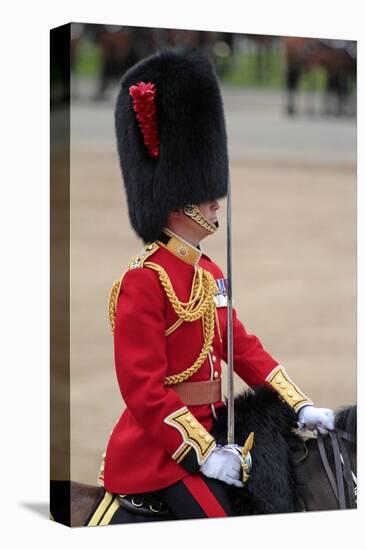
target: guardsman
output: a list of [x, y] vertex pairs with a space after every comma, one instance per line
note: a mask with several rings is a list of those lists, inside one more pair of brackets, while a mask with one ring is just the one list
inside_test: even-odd
[[[221, 517], [232, 513], [225, 489], [226, 484], [242, 487], [243, 483], [241, 450], [235, 445], [218, 446], [210, 433], [218, 408], [223, 407], [221, 388], [221, 361], [227, 361], [227, 299], [225, 278], [221, 270], [200, 248], [201, 241], [218, 230], [218, 199], [226, 196], [228, 185], [228, 162], [226, 130], [220, 89], [212, 65], [200, 51], [188, 49], [166, 49], [143, 60], [128, 71], [122, 80], [115, 113], [117, 142], [132, 227], [145, 244], [141, 252], [129, 262], [126, 272], [112, 287], [109, 303], [110, 324], [114, 335], [115, 367], [120, 390], [126, 407], [110, 436], [99, 481], [111, 493], [133, 495], [159, 491], [176, 518]], [[248, 334], [233, 310], [234, 371], [251, 387], [268, 384], [299, 413], [299, 420], [310, 428], [332, 429], [332, 410], [316, 408], [292, 381], [282, 366], [266, 351], [256, 336]]]

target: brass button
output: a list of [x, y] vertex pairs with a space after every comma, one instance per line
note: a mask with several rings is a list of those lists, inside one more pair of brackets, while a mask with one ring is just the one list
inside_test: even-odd
[[217, 379], [219, 375], [217, 371], [214, 371], [214, 378]]
[[212, 359], [213, 363], [215, 363], [217, 358], [216, 357], [215, 355], [212, 355]]
[[209, 350], [212, 354], [214, 348], [212, 347], [214, 346], [210, 346]]
[[148, 245], [147, 247], [146, 245], [146, 250], [149, 251], [151, 251], [153, 249], [153, 245]]
[[211, 441], [211, 436], [207, 435], [204, 437], [205, 442], [208, 443]]

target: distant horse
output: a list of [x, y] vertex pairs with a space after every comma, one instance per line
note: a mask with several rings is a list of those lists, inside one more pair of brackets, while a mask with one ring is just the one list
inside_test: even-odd
[[[254, 445], [252, 452], [253, 468], [249, 479], [243, 489], [227, 486], [227, 490], [237, 516], [246, 515], [327, 510], [356, 507], [357, 468], [356, 461], [356, 406], [350, 407], [337, 413], [335, 421], [336, 430], [331, 435], [305, 439], [296, 432], [296, 413], [278, 398], [277, 394], [265, 388], [258, 388], [255, 392], [241, 395], [235, 401], [235, 440], [242, 446], [249, 432], [254, 431]], [[171, 520], [175, 519], [161, 498], [158, 491], [144, 495], [113, 495], [102, 488], [68, 481], [51, 481], [51, 515], [54, 520], [71, 526], [104, 525], [110, 523], [129, 523]], [[211, 431], [219, 444], [226, 444], [227, 410], [223, 407]]]
[[221, 76], [229, 69], [233, 53], [233, 34], [208, 31], [154, 28], [150, 29], [146, 28], [110, 25], [99, 25], [94, 33], [93, 38], [100, 50], [100, 73], [98, 83], [98, 88], [95, 95], [95, 100], [104, 100], [110, 86], [117, 83], [125, 72], [135, 63], [161, 49], [169, 47], [185, 47], [198, 48], [205, 52], [217, 68]]
[[254, 46], [255, 58], [255, 78], [257, 83], [261, 84], [265, 83], [269, 76], [271, 71], [272, 55], [278, 47], [278, 43], [279, 41], [277, 37], [269, 35], [264, 35], [248, 34], [244, 37]]
[[[325, 71], [326, 79], [326, 95], [325, 114], [345, 114], [346, 103], [356, 79], [356, 53], [355, 42], [334, 40], [323, 40], [314, 38], [292, 37], [283, 37], [282, 42], [285, 50], [286, 64], [287, 112], [292, 115], [296, 112], [295, 95], [301, 76], [315, 68], [321, 68]], [[334, 107], [332, 103], [335, 97], [336, 101]]]
[[139, 60], [134, 42], [134, 30], [128, 28], [112, 25], [100, 25], [97, 32], [96, 37], [100, 50], [100, 72], [98, 82], [98, 87], [95, 94], [94, 99], [99, 101], [105, 99], [108, 88], [120, 79], [122, 74], [126, 71]]

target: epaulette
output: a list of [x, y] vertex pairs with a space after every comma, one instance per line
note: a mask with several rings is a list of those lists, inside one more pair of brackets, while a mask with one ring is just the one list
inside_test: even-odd
[[159, 245], [157, 243], [153, 242], [152, 243], [148, 243], [143, 249], [141, 253], [136, 256], [133, 257], [129, 262], [128, 266], [128, 270], [143, 267], [143, 265], [147, 258], [149, 257], [159, 249]]
[[156, 242], [146, 244], [141, 253], [131, 259], [128, 264], [128, 268], [124, 274], [118, 279], [114, 282], [110, 291], [108, 303], [108, 314], [110, 327], [113, 333], [115, 329], [115, 322], [117, 303], [121, 288], [124, 275], [129, 270], [143, 267], [144, 261], [159, 249], [159, 246]]

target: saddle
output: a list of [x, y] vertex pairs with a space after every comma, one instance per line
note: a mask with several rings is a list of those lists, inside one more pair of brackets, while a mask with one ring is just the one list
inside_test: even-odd
[[158, 494], [154, 493], [122, 495], [105, 492], [103, 497], [87, 522], [86, 525], [90, 526], [126, 523], [134, 523], [169, 520], [174, 518], [168, 509], [165, 503]]
[[118, 499], [120, 506], [132, 513], [145, 516], [153, 516], [161, 518], [172, 515], [171, 514], [163, 498], [156, 492], [150, 492], [152, 493], [134, 494], [119, 494]]

